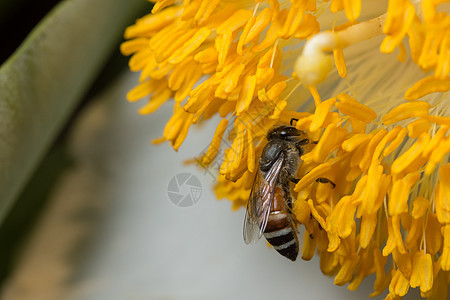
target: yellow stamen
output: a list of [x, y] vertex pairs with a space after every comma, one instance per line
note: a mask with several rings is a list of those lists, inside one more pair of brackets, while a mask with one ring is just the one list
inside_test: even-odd
[[[313, 14], [306, 13], [303, 18], [294, 35], [295, 38], [300, 39], [304, 39], [308, 38], [317, 33], [320, 31], [320, 25], [315, 16], [311, 15]], [[345, 63], [342, 58], [342, 61], [344, 64], [345, 67]]]
[[427, 252], [434, 256], [437, 253], [441, 250], [442, 243], [443, 239], [441, 233], [442, 225], [439, 221], [435, 213], [429, 213], [424, 236], [424, 238], [426, 234], [426, 239], [424, 248], [424, 252]]
[[357, 119], [366, 123], [369, 123], [374, 120], [377, 116], [373, 110], [366, 106], [356, 101], [356, 100], [345, 94], [339, 94], [338, 97], [339, 102], [336, 103], [336, 108], [344, 114]]
[[[141, 69], [154, 60], [154, 58], [149, 48], [145, 48], [140, 51], [134, 54], [131, 58], [128, 64], [130, 68], [131, 71], [137, 71]], [[156, 67], [156, 65], [153, 66]]]
[[[250, 127], [247, 129], [248, 151], [248, 159], [247, 157], [248, 163], [248, 171], [253, 173], [255, 170], [256, 159], [255, 154], [255, 149], [252, 132], [252, 128]], [[251, 126], [251, 124], [247, 125], [249, 126]]]
[[384, 168], [380, 165], [371, 165], [368, 171], [367, 180], [367, 185], [365, 186], [364, 193], [360, 198], [361, 204], [360, 208], [362, 214], [369, 215], [373, 214], [378, 211], [381, 206], [387, 190], [390, 185], [390, 177], [383, 174]]
[[315, 131], [322, 127], [323, 123], [324, 123], [325, 119], [331, 108], [336, 102], [336, 98], [332, 98], [322, 102], [317, 106], [310, 125], [310, 131], [314, 132]]
[[297, 220], [300, 224], [306, 224], [310, 219], [310, 213], [311, 211], [308, 202], [302, 199], [299, 199], [293, 203], [293, 213]]
[[359, 163], [359, 166], [362, 171], [366, 171], [369, 167], [373, 157], [375, 150], [378, 145], [387, 134], [388, 133], [385, 129], [381, 129], [383, 130], [378, 131], [371, 139], [368, 144], [364, 154], [362, 158]]
[[324, 161], [327, 156], [341, 145], [345, 138], [347, 133], [347, 130], [334, 124], [330, 124], [330, 125], [326, 127], [321, 139], [313, 151], [313, 157], [315, 162], [320, 163]]
[[293, 35], [297, 29], [301, 22], [303, 17], [305, 6], [304, 8], [304, 3], [301, 1], [295, 1], [297, 2], [293, 2], [293, 4], [289, 10], [286, 21], [285, 22], [283, 27], [279, 33], [281, 37], [286, 38], [287, 38]]
[[358, 147], [364, 143], [368, 142], [371, 138], [373, 136], [366, 134], [355, 134], [350, 138], [346, 140], [342, 143], [342, 149], [343, 149], [348, 152], [352, 152], [353, 151]]
[[341, 49], [334, 49], [333, 52], [334, 57], [335, 65], [338, 71], [339, 76], [343, 78], [345, 78], [346, 74], [347, 74], [347, 70], [344, 57], [343, 50]]
[[218, 57], [219, 69], [222, 68], [225, 63], [229, 50], [234, 38], [235, 38], [235, 34], [234, 33], [230, 31], [226, 31], [221, 37], [216, 38], [216, 40], [215, 45], [218, 52]]
[[[221, 82], [217, 88], [215, 92], [215, 96], [222, 99], [226, 99], [232, 92], [237, 86], [241, 76], [245, 68], [245, 64], [238, 64], [223, 78]], [[253, 94], [250, 95], [253, 96]]]
[[318, 212], [314, 205], [312, 200], [310, 199], [307, 201], [312, 215], [319, 223], [322, 227], [322, 228], [326, 228], [326, 223], [324, 219], [322, 217]]
[[146, 81], [133, 88], [132, 90], [127, 93], [127, 100], [131, 102], [134, 102], [148, 95], [153, 92], [156, 87], [156, 85], [154, 81]]
[[380, 47], [381, 52], [387, 53], [391, 53], [401, 42], [403, 38], [406, 34], [414, 19], [415, 15], [415, 9], [413, 5], [408, 1], [400, 0], [396, 0], [392, 1], [389, 1], [389, 5], [387, 14], [386, 21], [383, 28], [383, 32], [387, 35], [383, 41]]
[[270, 118], [275, 120], [279, 119], [280, 115], [287, 105], [287, 102], [284, 100], [278, 102], [273, 111], [273, 113], [270, 117]]
[[250, 105], [254, 95], [256, 87], [256, 76], [252, 75], [254, 76], [249, 76], [244, 79], [244, 83], [236, 106], [236, 112], [238, 116], [240, 115], [247, 110]]
[[272, 10], [269, 8], [264, 8], [261, 13], [257, 16], [253, 25], [249, 31], [248, 34], [245, 38], [244, 45], [248, 44], [258, 36], [259, 36], [264, 29], [269, 25], [272, 17]]
[[441, 257], [441, 267], [443, 271], [449, 271], [450, 269], [450, 225], [446, 224], [443, 230], [444, 242], [443, 249]]
[[405, 128], [401, 128], [394, 140], [388, 145], [386, 147], [383, 151], [383, 157], [385, 157], [389, 155], [393, 151], [400, 146], [403, 141], [403, 140], [407, 134], [407, 129]]
[[179, 63], [192, 53], [208, 38], [212, 31], [208, 28], [200, 28], [189, 41], [186, 42], [181, 48], [177, 50], [169, 57], [168, 61], [173, 64]]
[[153, 8], [151, 12], [154, 14], [158, 13], [160, 11], [165, 8], [174, 4], [175, 2], [175, 0], [160, 0], [156, 2], [156, 3], [153, 7]]
[[420, 101], [411, 102], [402, 104], [394, 108], [382, 118], [383, 123], [387, 125], [404, 120], [409, 118], [420, 117], [428, 115], [428, 110], [431, 106], [428, 102]]
[[204, 165], [209, 165], [217, 155], [220, 148], [220, 145], [223, 138], [223, 136], [228, 125], [228, 120], [226, 119], [222, 119], [219, 123], [217, 127], [212, 140], [206, 152], [202, 157], [201, 162]]
[[429, 209], [430, 205], [430, 201], [422, 196], [418, 196], [413, 202], [413, 209], [411, 213], [411, 216], [416, 219], [418, 219], [424, 216], [427, 210]]
[[406, 49], [403, 43], [401, 43], [397, 46], [399, 46], [399, 55], [398, 53], [397, 59], [401, 62], [405, 62], [406, 58]]
[[248, 19], [252, 16], [252, 11], [244, 9], [237, 10], [234, 14], [218, 27], [217, 26], [216, 32], [217, 34], [222, 35], [227, 31], [233, 32], [236, 31], [242, 27], [246, 24]]
[[434, 76], [430, 76], [420, 80], [417, 82], [405, 92], [405, 100], [415, 100], [423, 97], [426, 95], [437, 92], [445, 92], [450, 90], [450, 78], [440, 79], [434, 77]]
[[355, 20], [359, 17], [361, 9], [361, 0], [343, 0], [344, 7], [346, 16], [350, 21], [354, 21]]
[[303, 247], [302, 252], [302, 259], [305, 260], [310, 260], [314, 256], [316, 249], [316, 240], [310, 237], [309, 234], [305, 234], [304, 237]]
[[174, 94], [170, 90], [166, 88], [162, 88], [162, 89], [157, 90], [148, 103], [138, 111], [141, 114], [149, 114], [154, 112], [161, 107], [161, 105], [165, 103]]
[[396, 139], [401, 130], [401, 126], [396, 126], [386, 134], [380, 142], [376, 147], [372, 158], [372, 164], [376, 164], [380, 162], [380, 161], [383, 157], [381, 155], [382, 151], [385, 149], [386, 145]]
[[423, 133], [426, 133], [430, 131], [431, 125], [427, 120], [423, 119], [419, 119], [415, 121], [414, 121], [407, 125], [408, 132], [408, 136], [412, 138], [416, 138], [420, 137]]
[[[398, 299], [398, 297], [403, 297], [408, 292], [409, 288], [409, 281], [398, 268], [396, 271], [395, 271], [389, 286], [389, 292], [391, 293], [384, 299]], [[389, 298], [390, 294], [391, 296], [393, 298]]]
[[182, 6], [173, 6], [165, 9], [160, 12], [156, 15], [149, 15], [137, 20], [136, 24], [129, 26], [125, 31], [124, 35], [126, 39], [130, 39], [136, 37], [140, 37], [144, 35], [149, 35], [149, 33], [154, 33], [164, 28], [173, 22], [178, 16], [182, 9]]
[[428, 176], [432, 174], [436, 166], [444, 157], [444, 156], [450, 152], [450, 138], [447, 137], [440, 142], [439, 147], [433, 149], [429, 157], [427, 165], [425, 169], [425, 175], [429, 175]]
[[146, 38], [135, 38], [137, 39], [130, 40], [122, 43], [120, 47], [120, 50], [123, 55], [127, 55], [127, 56], [135, 53], [147, 47], [148, 47], [148, 39]]
[[411, 188], [420, 178], [420, 173], [414, 174], [409, 174], [403, 179], [394, 181], [390, 195], [388, 209], [390, 216], [396, 215], [400, 215], [400, 214], [408, 211], [408, 200]]
[[356, 211], [356, 206], [352, 202], [352, 196], [343, 196], [339, 201], [327, 220], [327, 231], [335, 231], [338, 233], [339, 237], [343, 239], [348, 237], [352, 232], [352, 228], [355, 224], [354, 215]]
[[276, 25], [272, 24], [268, 30], [265, 37], [263, 41], [252, 49], [255, 52], [260, 52], [273, 45], [275, 45], [274, 44], [279, 36], [278, 37], [278, 33]]
[[295, 189], [297, 192], [305, 188], [309, 185], [313, 183], [317, 178], [324, 176], [330, 171], [332, 167], [330, 163], [325, 163], [316, 167], [300, 179], [300, 181], [296, 184]]
[[404, 171], [407, 171], [408, 167], [412, 166], [414, 162], [419, 162], [423, 160], [421, 156], [423, 153], [423, 151], [429, 141], [429, 136], [426, 135], [424, 139], [418, 139], [415, 144], [393, 162], [392, 165], [391, 170], [393, 174], [398, 174]]
[[320, 95], [319, 94], [315, 86], [309, 86], [308, 88], [310, 92], [313, 97], [315, 104], [316, 108], [317, 107], [320, 105], [321, 101]]
[[335, 277], [334, 284], [339, 285], [343, 285], [350, 281], [352, 279], [355, 269], [359, 262], [359, 256], [355, 255], [354, 257], [350, 257], [345, 260], [341, 268]]
[[202, 1], [200, 6], [195, 16], [194, 15], [194, 20], [197, 21], [198, 25], [202, 25], [206, 22], [220, 2], [220, 0], [213, 0], [209, 1]]
[[363, 249], [367, 248], [375, 231], [377, 224], [377, 213], [374, 213], [370, 215], [364, 215], [362, 216], [361, 225], [360, 238], [360, 244]]
[[239, 55], [243, 55], [243, 48], [245, 45], [245, 41], [251, 29], [254, 25], [256, 21], [256, 19], [253, 14], [247, 22], [244, 27], [243, 31], [239, 39], [237, 47], [237, 52]]

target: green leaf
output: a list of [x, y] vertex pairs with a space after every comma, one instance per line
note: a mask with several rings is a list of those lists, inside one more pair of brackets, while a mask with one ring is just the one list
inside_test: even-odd
[[135, 17], [144, 14], [143, 8], [150, 6], [143, 0], [66, 0], [57, 6], [33, 31], [12, 57], [0, 67], [0, 225], [21, 189], [56, 136], [112, 52], [120, 39], [125, 28]]

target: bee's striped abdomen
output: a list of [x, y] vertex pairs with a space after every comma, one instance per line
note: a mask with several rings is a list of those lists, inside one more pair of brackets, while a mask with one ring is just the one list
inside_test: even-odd
[[299, 243], [296, 231], [291, 217], [286, 207], [282, 193], [278, 187], [275, 193], [273, 206], [268, 219], [267, 225], [264, 232], [264, 235], [269, 243], [282, 255], [293, 261], [295, 261], [298, 255], [299, 249]]

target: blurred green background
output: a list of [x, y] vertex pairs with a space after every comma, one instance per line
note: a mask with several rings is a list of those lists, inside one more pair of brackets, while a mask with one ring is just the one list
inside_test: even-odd
[[[67, 132], [88, 101], [106, 87], [119, 73], [127, 68], [128, 58], [122, 56], [119, 51], [119, 46], [122, 41], [123, 29], [151, 9], [151, 4], [142, 0], [113, 1], [0, 0], [0, 34], [1, 38], [0, 61], [0, 145], [0, 285], [10, 273], [13, 268], [21, 246], [45, 206], [49, 191], [62, 171], [70, 165], [71, 159], [66, 150]], [[58, 116], [47, 118], [56, 112]]]

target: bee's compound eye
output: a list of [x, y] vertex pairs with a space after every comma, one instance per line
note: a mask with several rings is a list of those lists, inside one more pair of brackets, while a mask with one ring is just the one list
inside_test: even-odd
[[285, 137], [289, 135], [288, 134], [286, 130], [281, 130], [283, 131], [279, 131], [281, 132], [279, 133], [281, 137]]
[[299, 145], [305, 145], [309, 143], [309, 139], [303, 139], [299, 141], [298, 144]]

